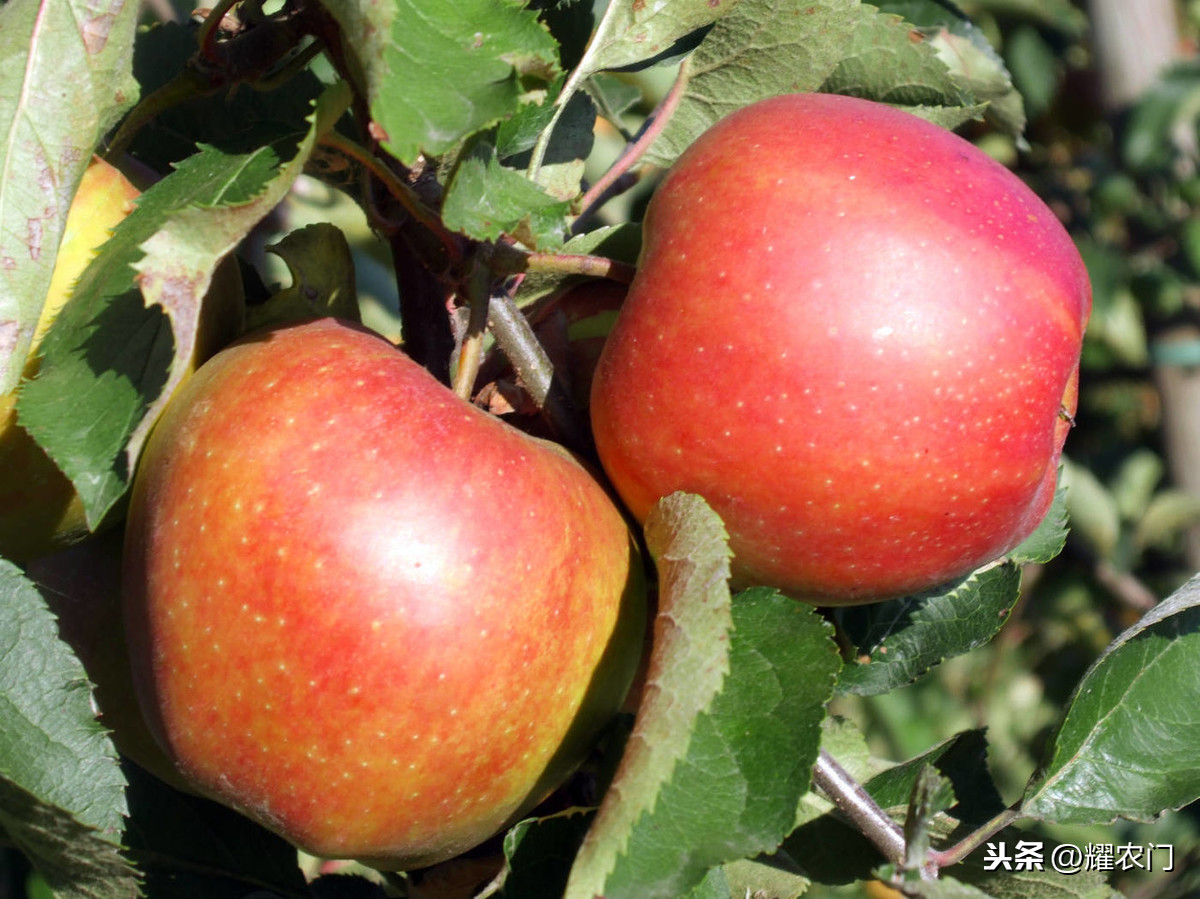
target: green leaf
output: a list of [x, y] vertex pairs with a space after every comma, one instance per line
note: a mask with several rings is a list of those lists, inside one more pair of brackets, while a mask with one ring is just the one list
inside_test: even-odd
[[129, 72], [134, 34], [140, 4], [131, 0], [112, 0], [103, 4], [78, 0], [12, 0], [0, 7], [0, 122], [4, 122], [0, 155], [0, 395], [11, 391], [20, 377], [50, 279], [70, 202], [99, 139], [137, 99], [137, 86]]
[[931, 766], [949, 781], [957, 804], [947, 807], [956, 819], [970, 823], [984, 823], [1003, 811], [1005, 805], [989, 773], [987, 761], [988, 748], [984, 730], [970, 730], [955, 735], [914, 758], [892, 766], [867, 779], [864, 787], [883, 808], [904, 806], [910, 798], [922, 769]]
[[1066, 490], [1067, 504], [1073, 529], [1088, 543], [1101, 559], [1112, 558], [1121, 535], [1120, 513], [1115, 499], [1110, 492], [1089, 469], [1064, 457], [1062, 471], [1062, 482]]
[[1123, 139], [1122, 155], [1125, 165], [1134, 172], [1141, 173], [1168, 171], [1178, 159], [1193, 159], [1195, 151], [1190, 143], [1200, 117], [1197, 106], [1200, 101], [1200, 62], [1190, 58], [1172, 66], [1161, 74], [1139, 98], [1130, 115]]
[[691, 78], [672, 118], [645, 155], [645, 161], [666, 167], [707, 128], [726, 115], [756, 100], [784, 93], [817, 90], [836, 68], [861, 21], [858, 0], [818, 0], [801, 3], [778, 3], [773, 0], [743, 0], [732, 12], [717, 22], [691, 57]]
[[913, 788], [904, 827], [905, 851], [905, 867], [909, 870], [920, 870], [926, 863], [932, 840], [931, 830], [936, 816], [950, 807], [956, 799], [949, 780], [941, 776], [929, 763], [920, 766]]
[[[199, 144], [216, 146], [229, 153], [240, 153], [259, 145], [270, 144], [295, 131], [297, 122], [303, 122], [325, 86], [310, 67], [294, 75], [272, 91], [235, 85], [208, 95], [190, 97], [186, 101], [161, 110], [139, 129], [131, 145], [130, 154], [157, 172], [169, 172], [179, 161], [195, 153]], [[133, 60], [133, 73], [140, 83], [143, 96], [148, 96], [179, 75], [198, 48], [196, 24], [168, 22], [139, 32]]]
[[860, 21], [849, 42], [842, 49], [841, 58], [821, 87], [822, 91], [857, 96], [901, 107], [948, 128], [955, 128], [969, 120], [980, 117], [984, 109], [964, 79], [955, 76], [946, 65], [937, 46], [928, 41], [926, 35], [898, 16], [880, 12], [865, 4], [859, 8]]
[[[979, 889], [993, 899], [1125, 899], [1124, 895], [1107, 884], [1105, 873], [1097, 871], [1082, 871], [1075, 873], [1059, 873], [1047, 864], [1043, 870], [983, 871], [982, 864], [961, 865], [954, 868], [953, 873], [959, 882]], [[1055, 844], [1046, 842], [1042, 856], [1048, 860]], [[1012, 838], [1012, 832], [1007, 831], [997, 835], [997, 839]], [[1028, 838], [1028, 835], [1017, 834], [1016, 839]]]
[[46, 802], [0, 774], [0, 835], [6, 834], [31, 863], [57, 899], [131, 899], [138, 896], [139, 874], [121, 854], [118, 846], [107, 836], [81, 823], [75, 814]]
[[743, 0], [734, 12], [716, 23], [691, 58], [691, 76], [675, 114], [646, 154], [647, 162], [668, 166], [691, 142], [716, 121], [744, 105], [779, 94], [817, 90], [852, 95], [900, 106], [946, 127], [954, 127], [981, 115], [983, 108], [965, 85], [955, 79], [923, 36], [897, 16], [880, 13], [875, 7], [848, 0], [780, 4], [769, 0]]
[[989, 894], [976, 887], [961, 882], [951, 877], [941, 876], [935, 881], [925, 881], [915, 880], [904, 884], [904, 894], [925, 899], [992, 899]]
[[727, 899], [732, 896], [730, 885], [722, 868], [713, 868], [706, 873], [700, 883], [695, 886], [691, 891], [686, 894], [686, 899]]
[[1115, 364], [1134, 367], [1147, 365], [1150, 355], [1144, 309], [1131, 290], [1132, 274], [1128, 257], [1117, 249], [1081, 237], [1076, 243], [1086, 265], [1093, 290], [1093, 310], [1086, 334], [1084, 346], [1084, 368]]
[[461, 160], [447, 188], [442, 211], [442, 218], [447, 227], [480, 240], [496, 240], [502, 235], [510, 235], [531, 248], [552, 249], [561, 246], [565, 238], [568, 203], [551, 197], [521, 172], [502, 165], [490, 147], [483, 155], [475, 151]]
[[664, 0], [661, 2], [612, 2], [608, 4], [604, 15], [573, 77], [577, 79], [584, 78], [605, 70], [627, 67], [661, 55], [685, 36], [731, 13], [742, 0]]
[[586, 161], [592, 150], [597, 110], [587, 93], [574, 93], [561, 111], [555, 108], [551, 99], [558, 94], [555, 89], [541, 105], [529, 104], [497, 128], [496, 145], [497, 155], [506, 167], [527, 170], [532, 156], [531, 151], [544, 130], [553, 124], [553, 130], [544, 149], [542, 162], [534, 179], [550, 196], [559, 201], [570, 201], [579, 195]]
[[1025, 124], [1024, 103], [1002, 58], [980, 29], [953, 4], [928, 0], [888, 0], [877, 4], [882, 11], [896, 14], [915, 26], [946, 67], [952, 77], [966, 88], [970, 96], [988, 104], [987, 116], [1009, 133], [1017, 137], [1023, 132]]
[[1066, 824], [1110, 823], [1119, 816], [1135, 820], [1150, 820], [1166, 809], [1177, 809], [1200, 798], [1200, 663], [1200, 579], [1193, 579], [1117, 638], [1085, 673], [1069, 704], [1066, 715], [1050, 743], [1044, 763], [1027, 788], [1021, 810], [1026, 815]]
[[737, 898], [762, 896], [774, 899], [799, 899], [813, 883], [803, 874], [772, 863], [769, 858], [739, 860], [731, 862], [722, 868], [729, 885], [728, 895]]
[[1165, 464], [1159, 455], [1148, 447], [1138, 447], [1122, 460], [1115, 474], [1109, 481], [1120, 519], [1136, 520], [1145, 513], [1165, 472]]
[[1133, 543], [1139, 550], [1149, 548], [1168, 550], [1175, 544], [1187, 529], [1200, 523], [1200, 497], [1184, 490], [1168, 489], [1155, 494], [1142, 515], [1138, 520], [1133, 535]]
[[442, 155], [464, 139], [515, 113], [522, 101], [521, 75], [533, 73], [549, 83], [558, 73], [558, 45], [533, 14], [514, 0], [407, 0], [368, 4], [339, 0], [328, 0], [325, 4], [345, 32], [344, 46], [351, 50], [361, 71], [375, 129], [386, 149], [404, 163], [412, 164], [419, 154]]
[[1068, 533], [1068, 505], [1067, 490], [1062, 484], [1062, 472], [1060, 467], [1059, 482], [1051, 507], [1041, 522], [1031, 535], [1006, 555], [1009, 560], [1019, 565], [1032, 563], [1044, 564], [1056, 557], [1064, 548]]
[[1034, 26], [1022, 25], [1011, 29], [1006, 37], [1005, 50], [1012, 69], [1012, 77], [1020, 89], [1020, 95], [1034, 117], [1038, 116], [1049, 109], [1059, 92], [1062, 73], [1064, 67], [1060, 53]]
[[657, 502], [645, 525], [647, 544], [659, 570], [659, 609], [655, 622], [654, 643], [641, 706], [620, 767], [572, 869], [566, 895], [570, 899], [612, 894], [605, 884], [625, 854], [638, 848], [631, 834], [636, 822], [655, 808], [659, 792], [686, 758], [690, 737], [704, 711], [710, 707], [729, 671], [730, 635], [733, 625], [728, 583], [731, 554], [726, 533], [719, 518], [700, 497], [678, 493]]
[[0, 827], [30, 859], [51, 885], [64, 896], [135, 895], [135, 877], [117, 850], [126, 810], [123, 779], [112, 743], [95, 717], [90, 686], [82, 665], [58, 637], [56, 624], [35, 587], [11, 563], [0, 559]]
[[641, 88], [637, 85], [624, 80], [618, 76], [600, 73], [591, 77], [584, 83], [583, 88], [592, 98], [601, 115], [619, 127], [622, 115], [641, 102], [643, 97]]
[[89, 525], [96, 528], [125, 491], [141, 446], [160, 409], [191, 365], [202, 300], [216, 264], [281, 200], [303, 168], [319, 132], [332, 126], [350, 98], [345, 83], [338, 83], [321, 98], [308, 133], [235, 156], [211, 147], [204, 148], [143, 194], [138, 203], [82, 275], [72, 297], [45, 336], [40, 377], [23, 386], [18, 403], [19, 420], [74, 484], [86, 508]]
[[[720, 522], [699, 498], [678, 494], [661, 502], [647, 523], [647, 539], [660, 568], [660, 608], [647, 692], [621, 766], [580, 853], [568, 885], [567, 897], [677, 897], [696, 887], [714, 866], [774, 849], [793, 826], [800, 797], [806, 792], [820, 740], [821, 724], [839, 662], [827, 625], [813, 609], [765, 588], [746, 591], [732, 600], [732, 633], [724, 613], [728, 554]], [[728, 675], [719, 678], [727, 659]]]
[[573, 808], [564, 812], [539, 819], [527, 819], [519, 822], [505, 834], [503, 846], [505, 865], [501, 895], [515, 899], [560, 899], [576, 852], [595, 816], [595, 811]]
[[1021, 19], [1057, 30], [1069, 37], [1079, 38], [1086, 34], [1088, 27], [1087, 14], [1071, 0], [987, 0], [982, 5], [993, 14], [1012, 18]]
[[264, 303], [250, 308], [247, 312], [246, 331], [317, 317], [330, 316], [351, 321], [361, 321], [354, 265], [351, 249], [342, 230], [329, 222], [317, 222], [291, 232], [265, 249], [283, 260], [291, 275], [291, 285], [279, 290]]
[[[516, 114], [499, 125], [496, 131], [495, 145], [498, 157], [508, 166], [520, 168], [528, 163], [528, 153], [535, 145], [541, 133], [555, 117], [554, 103], [562, 86], [561, 82], [555, 85], [540, 104], [526, 104]], [[586, 158], [591, 152], [594, 137], [593, 130], [596, 112], [590, 98], [585, 94], [576, 94], [568, 101], [545, 153], [545, 162], [563, 162]]]
[[848, 664], [841, 674], [839, 692], [873, 696], [908, 684], [946, 659], [967, 652], [990, 641], [1005, 622], [1018, 597], [1021, 569], [1009, 560], [988, 565], [953, 584], [919, 595], [886, 602], [835, 610], [836, 619], [852, 646], [857, 664]]

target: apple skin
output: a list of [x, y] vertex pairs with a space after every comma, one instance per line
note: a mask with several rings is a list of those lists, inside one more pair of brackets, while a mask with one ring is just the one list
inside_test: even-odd
[[1081, 340], [1092, 302], [1086, 270], [1066, 231], [1043, 202], [1012, 173], [954, 134], [890, 106], [842, 96], [793, 93], [752, 104], [719, 121], [680, 156], [649, 202], [637, 275], [598, 363], [590, 412], [602, 465], [631, 511], [641, 520], [658, 498], [680, 489], [705, 496], [730, 529], [736, 583], [770, 585], [819, 605], [860, 604], [935, 588], [1001, 556], [1035, 530], [1052, 502], [1060, 454], [1075, 406]]
[[645, 612], [641, 567], [626, 520], [600, 484], [565, 451], [519, 432], [458, 398], [385, 340], [356, 326], [325, 319], [247, 337], [211, 359], [173, 398], [149, 439], [137, 472], [127, 523], [124, 574], [126, 623], [135, 683], [152, 732], [194, 788], [239, 810], [316, 856], [357, 859], [381, 868], [404, 870], [436, 863], [480, 843], [545, 797], [582, 759], [625, 695], [640, 655]]

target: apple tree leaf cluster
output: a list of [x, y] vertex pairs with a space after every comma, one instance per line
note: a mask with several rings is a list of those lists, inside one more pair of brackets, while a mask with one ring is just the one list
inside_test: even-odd
[[[529, 310], [604, 271], [617, 276], [639, 262], [641, 207], [661, 171], [721, 117], [766, 97], [800, 91], [846, 94], [896, 105], [942, 126], [1023, 141], [1022, 71], [954, 4], [935, 2], [669, 0], [663, 3], [394, 0], [220, 4], [230, 20], [157, 21], [137, 4], [11, 0], [0, 9], [0, 106], [8, 140], [0, 144], [0, 392], [17, 388], [18, 423], [74, 485], [93, 530], [120, 529], [141, 449], [167, 401], [192, 372], [214, 316], [220, 336], [320, 310], [351, 319], [361, 243], [386, 248], [399, 285], [393, 302], [405, 349], [443, 379], [466, 368], [474, 340], [524, 373], [550, 358], [531, 331], [482, 333], [484, 298]], [[460, 895], [659, 897], [797, 896], [856, 881], [882, 880], [909, 896], [1114, 896], [1104, 875], [984, 870], [981, 837], [1053, 840], [1051, 827], [1151, 820], [1200, 798], [1197, 586], [1191, 581], [1096, 651], [1016, 790], [994, 778], [1002, 737], [978, 723], [894, 759], [882, 759], [848, 711], [933, 682], [957, 661], [1005, 639], [1021, 612], [1022, 577], [1052, 567], [1067, 540], [1067, 498], [1061, 492], [1041, 528], [1008, 555], [936, 590], [870, 605], [821, 612], [764, 586], [730, 593], [728, 544], [721, 519], [698, 497], [678, 494], [658, 504], [643, 533], [656, 608], [639, 705], [616, 720], [580, 771], [545, 803], [476, 850], [425, 871], [382, 874], [356, 863], [313, 861], [235, 811], [169, 787], [124, 758], [96, 718], [87, 672], [56, 626], [36, 578], [0, 559], [0, 847], [64, 896], [337, 895], [339, 871], [365, 895], [440, 896], [438, 883], [470, 881]], [[40, 376], [20, 381], [76, 184], [92, 156], [110, 151], [143, 189], [135, 208], [97, 251], [40, 348]], [[308, 184], [324, 183], [368, 222], [355, 242], [330, 222], [294, 228], [287, 219]], [[1081, 26], [1071, 3], [983, 4], [1073, 33]], [[869, 826], [851, 825], [826, 760], [833, 759], [857, 786]], [[250, 306], [226, 310], [212, 296], [229, 264]], [[590, 188], [608, 173], [634, 199], [608, 207]], [[548, 410], [528, 417], [522, 425], [569, 444]], [[291, 284], [272, 284], [260, 247], [270, 243]], [[1147, 170], [1158, 164], [1151, 140], [1128, 150]], [[1120, 349], [1121, 328], [1108, 326], [1099, 352], [1107, 358]], [[938, 880], [919, 877], [931, 858], [946, 863]], [[907, 855], [882, 852], [889, 835], [907, 842]], [[605, 138], [622, 148], [598, 163]]]
[[[98, 525], [128, 487], [134, 458], [156, 413], [180, 379], [192, 354], [204, 296], [216, 264], [257, 221], [277, 204], [302, 168], [313, 143], [311, 132], [232, 156], [215, 148], [204, 148], [143, 194], [135, 211], [120, 226], [80, 279], [75, 297], [50, 330], [43, 349], [41, 376], [22, 391], [18, 409], [20, 421], [76, 485], [93, 526]], [[321, 109], [338, 106], [336, 89]], [[95, 347], [98, 321], [104, 346]], [[330, 126], [316, 119], [314, 129]]]
[[[1022, 805], [1029, 814], [1072, 823], [1105, 823], [1118, 817], [1151, 818], [1193, 796], [1200, 787], [1200, 772], [1195, 765], [1194, 742], [1200, 722], [1193, 701], [1197, 689], [1195, 668], [1171, 660], [1190, 656], [1199, 637], [1197, 623], [1200, 588], [1193, 579], [1118, 637], [1093, 664], [1078, 686], [1066, 716], [1054, 736], [1045, 767], [1030, 784]], [[1159, 679], [1156, 671], [1172, 672]]]

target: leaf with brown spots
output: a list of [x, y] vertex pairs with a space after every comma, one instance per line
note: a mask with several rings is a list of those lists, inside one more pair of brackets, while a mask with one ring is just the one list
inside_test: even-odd
[[0, 307], [0, 394], [11, 391], [20, 377], [50, 279], [71, 198], [102, 136], [137, 97], [137, 86], [131, 75], [132, 48], [139, 2], [111, 0], [105, 2], [14, 0], [0, 7], [0, 122], [6, 123], [0, 143]]
[[18, 403], [19, 420], [75, 485], [94, 529], [126, 490], [143, 439], [162, 405], [193, 364], [202, 302], [217, 264], [282, 198], [301, 171], [319, 132], [331, 126], [348, 102], [348, 88], [340, 82], [321, 99], [308, 131], [245, 154], [230, 155], [210, 146], [181, 163], [173, 173], [149, 189], [82, 275], [73, 296], [44, 338], [41, 377], [24, 385]]

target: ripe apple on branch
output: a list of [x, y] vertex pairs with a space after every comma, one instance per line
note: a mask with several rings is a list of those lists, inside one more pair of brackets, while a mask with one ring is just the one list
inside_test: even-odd
[[517, 431], [464, 402], [382, 338], [330, 318], [253, 333], [203, 366], [175, 395], [144, 450], [130, 505], [124, 566], [125, 610], [135, 683], [151, 729], [187, 781], [319, 856], [356, 858], [390, 870], [424, 866], [467, 851], [543, 799], [580, 762], [623, 699], [640, 655], [644, 617], [640, 563], [627, 523], [592, 475], [563, 449]]
[[591, 407], [596, 442], [606, 470], [634, 515], [643, 518], [658, 498], [680, 489], [707, 497], [731, 531], [736, 581], [774, 586], [820, 605], [856, 604], [924, 591], [968, 573], [1014, 548], [1040, 524], [1054, 496], [1059, 458], [1075, 409], [1081, 343], [1090, 308], [1090, 285], [1080, 254], [1050, 209], [1013, 174], [955, 134], [887, 106], [841, 95], [784, 95], [742, 108], [706, 132], [678, 159], [650, 201], [637, 275], [598, 365]]

